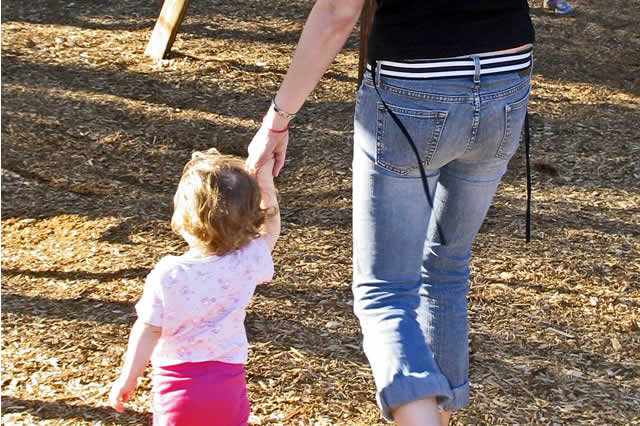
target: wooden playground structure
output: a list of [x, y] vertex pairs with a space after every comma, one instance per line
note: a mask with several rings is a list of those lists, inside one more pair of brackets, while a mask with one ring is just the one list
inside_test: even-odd
[[[186, 14], [190, 0], [165, 0], [146, 49], [145, 54], [156, 60], [161, 60], [169, 53], [179, 31], [182, 22]], [[367, 42], [374, 13], [376, 4], [376, 0], [366, 0], [362, 12], [360, 22], [359, 81], [360, 80], [365, 66], [367, 47]]]

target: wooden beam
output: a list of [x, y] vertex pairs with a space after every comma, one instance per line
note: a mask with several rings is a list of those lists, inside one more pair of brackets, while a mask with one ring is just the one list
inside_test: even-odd
[[377, 4], [377, 0], [365, 0], [363, 8], [361, 12], [360, 21], [360, 41], [359, 64], [358, 82], [361, 82], [365, 69], [367, 61], [367, 54], [368, 40]]
[[165, 0], [159, 16], [154, 27], [152, 34], [146, 49], [145, 54], [150, 56], [155, 59], [162, 59], [170, 50], [178, 32], [185, 15], [190, 0]]

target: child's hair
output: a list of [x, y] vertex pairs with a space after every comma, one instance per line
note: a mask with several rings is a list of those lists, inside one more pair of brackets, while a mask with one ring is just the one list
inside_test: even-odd
[[174, 198], [174, 211], [171, 222], [172, 230], [179, 234], [183, 231], [189, 234], [202, 243], [201, 247], [210, 254], [223, 255], [240, 248], [259, 236], [259, 231], [265, 220], [265, 211], [260, 207], [261, 197], [257, 181], [244, 169], [244, 160], [238, 157], [221, 154], [213, 148], [203, 152], [194, 152], [190, 161], [186, 164]]

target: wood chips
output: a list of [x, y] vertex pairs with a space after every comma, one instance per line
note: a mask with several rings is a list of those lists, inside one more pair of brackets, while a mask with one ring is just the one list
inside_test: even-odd
[[[192, 150], [214, 146], [223, 152], [242, 155], [284, 74], [311, 2], [276, 0], [192, 1], [170, 57], [155, 63], [142, 55], [162, 2], [38, 0], [28, 2], [2, 2], [2, 423], [8, 425], [130, 425], [151, 423], [149, 369], [127, 411], [119, 416], [107, 406], [108, 383], [116, 377], [147, 272], [163, 255], [182, 252], [186, 245], [170, 231], [171, 200], [181, 171]], [[522, 151], [515, 156], [475, 244], [469, 300], [472, 404], [454, 415], [452, 424], [640, 425], [640, 67], [640, 9], [636, 0], [574, 1], [574, 16], [557, 16], [543, 11], [539, 1], [531, 5], [538, 39], [530, 105], [533, 173], [533, 242], [524, 242], [525, 172]], [[286, 167], [276, 181], [281, 197], [284, 230], [275, 252], [276, 279], [258, 290], [247, 317], [250, 348], [247, 378], [253, 425], [384, 425], [375, 404], [373, 379], [360, 346], [361, 337], [351, 302], [351, 131], [357, 78], [358, 30], [294, 121]]]

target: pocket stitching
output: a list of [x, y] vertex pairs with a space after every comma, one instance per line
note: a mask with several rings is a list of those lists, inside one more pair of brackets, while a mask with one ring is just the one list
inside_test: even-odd
[[508, 139], [511, 135], [512, 128], [511, 123], [512, 122], [511, 117], [512, 111], [516, 111], [524, 107], [528, 104], [528, 100], [530, 92], [530, 88], [528, 88], [526, 93], [524, 97], [520, 100], [505, 106], [505, 127], [502, 140], [500, 144], [497, 152], [496, 157], [504, 159], [508, 156], [505, 153], [505, 144]]
[[[428, 148], [424, 159], [421, 164], [426, 168], [430, 164], [438, 148], [443, 129], [448, 115], [448, 111], [436, 110], [430, 110], [426, 111], [400, 107], [393, 105], [387, 104], [390, 109], [395, 113], [400, 113], [417, 119], [432, 118], [437, 120], [436, 124], [433, 128], [429, 137]], [[417, 165], [410, 166], [405, 168], [400, 168], [384, 160], [382, 147], [384, 139], [384, 116], [389, 115], [381, 101], [377, 103], [377, 120], [376, 157], [375, 161], [378, 166], [384, 169], [395, 173], [402, 176], [406, 176], [413, 170], [418, 169]], [[412, 155], [414, 155], [413, 150], [410, 150]], [[389, 117], [394, 124], [393, 119]], [[407, 138], [402, 134], [405, 139]]]

